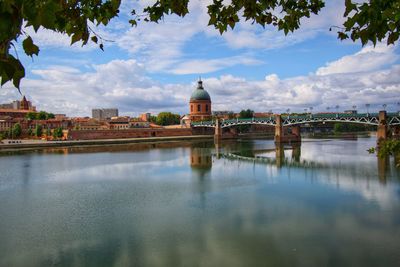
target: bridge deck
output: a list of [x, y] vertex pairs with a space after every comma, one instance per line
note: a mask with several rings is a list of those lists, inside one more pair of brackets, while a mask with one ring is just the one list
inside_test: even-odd
[[[374, 113], [354, 114], [336, 113], [338, 114], [319, 114], [297, 115], [282, 115], [282, 125], [285, 126], [302, 124], [307, 123], [332, 122], [338, 122], [357, 123], [373, 125], [379, 125], [379, 113]], [[276, 119], [275, 115], [270, 117], [260, 118], [234, 119], [221, 120], [221, 127], [228, 127], [237, 125], [252, 124], [261, 124], [275, 126], [276, 124]], [[400, 125], [400, 113], [387, 113], [387, 122], [389, 126]], [[193, 122], [191, 125], [194, 127], [215, 127], [215, 121], [203, 121], [199, 122]]]

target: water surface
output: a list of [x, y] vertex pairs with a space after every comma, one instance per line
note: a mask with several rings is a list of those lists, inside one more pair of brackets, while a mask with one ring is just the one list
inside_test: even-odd
[[400, 266], [400, 170], [393, 165], [393, 159], [380, 159], [366, 152], [367, 148], [374, 146], [375, 138], [362, 138], [353, 140], [303, 140], [301, 146], [276, 147], [271, 140], [245, 140], [223, 143], [217, 146], [210, 142], [186, 142], [151, 145], [133, 145], [56, 149], [18, 153], [4, 153], [0, 155], [0, 266], [245, 266]]

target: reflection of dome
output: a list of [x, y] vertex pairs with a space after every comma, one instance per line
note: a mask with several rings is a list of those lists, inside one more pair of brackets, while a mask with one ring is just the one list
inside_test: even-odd
[[190, 157], [190, 165], [192, 169], [196, 169], [202, 171], [206, 171], [211, 169], [212, 167], [212, 159], [211, 152], [209, 148], [195, 147], [194, 146], [191, 150]]
[[206, 100], [211, 101], [210, 95], [208, 93], [203, 87], [201, 79], [200, 81], [199, 79], [197, 89], [193, 92], [191, 96], [190, 101], [199, 100]]

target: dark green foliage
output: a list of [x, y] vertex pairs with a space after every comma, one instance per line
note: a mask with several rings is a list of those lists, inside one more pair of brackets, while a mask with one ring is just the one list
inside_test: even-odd
[[13, 125], [12, 130], [12, 135], [13, 137], [17, 137], [21, 136], [22, 132], [22, 128], [20, 124], [18, 123], [17, 123]]
[[153, 123], [157, 123], [157, 116], [155, 116], [151, 115], [149, 121]]
[[41, 120], [46, 120], [47, 116], [46, 112], [42, 111], [41, 111], [37, 114], [36, 119]]
[[52, 113], [48, 113], [44, 111], [41, 111], [37, 113], [35, 112], [30, 112], [26, 114], [25, 118], [29, 119], [30, 120], [44, 120], [56, 118], [54, 117], [56, 116]]
[[[23, 28], [32, 26], [35, 32], [42, 28], [66, 34], [71, 38], [71, 43], [80, 42], [85, 46], [89, 40], [99, 45], [100, 49], [104, 50], [103, 39], [88, 25], [89, 21], [97, 25], [107, 25], [111, 19], [118, 16], [121, 0], [0, 0], [0, 86], [11, 80], [15, 87], [19, 88], [20, 81], [25, 75], [25, 70], [19, 59], [10, 53], [15, 47], [17, 40], [22, 40], [22, 48], [27, 56], [39, 55], [40, 49]], [[208, 25], [211, 25], [222, 34], [229, 28], [233, 29], [240, 20], [250, 21], [263, 27], [270, 25], [287, 34], [300, 28], [300, 19], [308, 18], [313, 14], [318, 14], [325, 5], [325, 1], [321, 0], [234, 0], [230, 1], [214, 0], [207, 9], [209, 17]], [[369, 40], [374, 44], [387, 38], [387, 44], [395, 43], [399, 39], [400, 19], [400, 2], [396, 0], [371, 0], [361, 3], [345, 0], [344, 25], [332, 25], [338, 29], [338, 38], [342, 40], [350, 38], [354, 41], [360, 40], [364, 46]], [[189, 0], [156, 0], [153, 4], [146, 7], [138, 15], [135, 9], [131, 13], [133, 17], [127, 22], [136, 27], [141, 19], [148, 22], [159, 22], [164, 16], [173, 14], [183, 17], [190, 12], [188, 8]]]
[[[0, 70], [1, 86], [8, 81], [12, 81], [15, 87], [19, 88], [20, 81], [25, 75], [25, 71], [20, 61], [10, 54], [10, 50], [15, 46], [17, 39], [23, 39], [22, 43], [22, 47], [26, 55], [31, 56], [39, 54], [40, 49], [22, 27], [27, 27], [32, 26], [35, 31], [43, 28], [66, 34], [71, 37], [71, 44], [81, 41], [83, 45], [87, 44], [89, 37], [93, 42], [97, 43], [97, 35], [88, 25], [89, 21], [97, 25], [101, 24], [107, 25], [110, 20], [119, 13], [120, 0], [109, 0], [105, 1], [91, 0], [2, 0], [0, 3]], [[99, 44], [101, 49], [103, 44]]]
[[34, 112], [30, 112], [26, 114], [25, 118], [29, 120], [32, 120], [36, 119], [36, 113]]
[[59, 138], [63, 137], [63, 129], [60, 127], [59, 127], [53, 130], [53, 137], [55, 138]]
[[[239, 114], [239, 118], [241, 119], [252, 118], [254, 114], [254, 111], [249, 109], [245, 110], [241, 110]], [[249, 132], [251, 125], [241, 125], [237, 126], [238, 131], [241, 133]]]
[[254, 111], [249, 109], [245, 110], [241, 110], [239, 114], [239, 118], [252, 118], [254, 113]]
[[344, 15], [347, 18], [343, 25], [345, 27], [338, 31], [338, 38], [342, 40], [345, 39], [350, 38], [354, 41], [361, 40], [362, 45], [367, 44], [369, 40], [375, 45], [377, 41], [383, 41], [387, 36], [387, 44], [393, 44], [399, 39], [400, 21], [400, 1], [396, 0], [371, 0], [364, 3], [358, 3], [357, 1], [345, 0], [346, 9]]
[[174, 114], [170, 112], [162, 112], [160, 113], [159, 113], [156, 120], [158, 125], [164, 125], [162, 126], [169, 125], [175, 125], [180, 123], [180, 115], [178, 114]]
[[373, 147], [367, 150], [369, 153], [373, 153], [378, 152], [378, 156], [381, 157], [387, 157], [393, 155], [395, 158], [396, 164], [399, 168], [400, 166], [400, 140], [390, 139], [388, 140], [382, 141], [379, 143], [379, 147], [378, 151], [377, 149]]
[[40, 125], [36, 125], [34, 131], [34, 135], [37, 137], [41, 137], [42, 135], [42, 126]]
[[352, 132], [369, 131], [376, 130], [376, 126], [359, 124], [351, 123], [335, 123], [333, 128], [335, 133], [346, 132]]
[[397, 140], [391, 139], [389, 140], [383, 141], [380, 145], [378, 155], [381, 156], [391, 155], [400, 156], [400, 140]]
[[33, 132], [31, 128], [30, 127], [27, 131], [27, 134], [30, 136], [34, 135], [33, 134]]
[[7, 138], [7, 132], [0, 132], [0, 141], [6, 138]]

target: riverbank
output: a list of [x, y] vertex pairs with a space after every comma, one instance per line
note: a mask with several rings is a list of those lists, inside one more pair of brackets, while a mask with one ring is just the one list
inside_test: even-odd
[[214, 137], [211, 135], [194, 135], [192, 136], [183, 136], [161, 137], [147, 137], [135, 138], [113, 139], [82, 140], [56, 141], [31, 141], [29, 140], [19, 143], [8, 144], [4, 143], [0, 143], [0, 151], [21, 150], [41, 149], [57, 147], [64, 147], [85, 146], [112, 145], [123, 144], [146, 143], [171, 142], [187, 141], [194, 140], [209, 140]]

